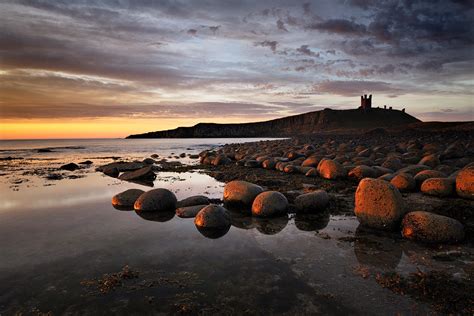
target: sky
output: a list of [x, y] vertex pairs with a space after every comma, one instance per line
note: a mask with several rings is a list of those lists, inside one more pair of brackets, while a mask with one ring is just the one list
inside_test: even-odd
[[81, 1], [59, 0], [44, 1], [0, 0], [0, 139], [42, 138], [122, 137], [132, 134], [193, 125], [200, 122], [246, 122], [270, 119], [329, 108], [338, 109], [356, 108], [360, 103], [360, 94], [373, 94], [373, 107], [386, 105], [402, 109], [424, 121], [455, 121], [474, 120], [474, 0], [393, 0], [235, 1], [216, 0], [196, 1], [149, 0]]

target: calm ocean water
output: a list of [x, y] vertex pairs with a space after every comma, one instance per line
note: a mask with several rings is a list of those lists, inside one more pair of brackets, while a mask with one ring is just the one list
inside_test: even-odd
[[[62, 139], [40, 140], [0, 140], [0, 158], [9, 157], [36, 158], [82, 158], [116, 156], [125, 156], [130, 157], [139, 156], [143, 156], [147, 157], [151, 154], [155, 153], [165, 157], [175, 154], [179, 154], [183, 152], [190, 153], [197, 153], [203, 150], [223, 145], [227, 143], [236, 143], [249, 142], [261, 140], [267, 140], [264, 138], [210, 138], [205, 139]], [[39, 149], [49, 149], [51, 152], [38, 152]]]

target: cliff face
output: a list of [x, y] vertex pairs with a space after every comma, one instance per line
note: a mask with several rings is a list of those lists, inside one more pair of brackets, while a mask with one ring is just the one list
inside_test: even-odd
[[404, 112], [396, 110], [389, 110], [374, 108], [369, 111], [365, 111], [357, 109], [351, 110], [334, 110], [328, 109], [266, 121], [253, 123], [231, 124], [200, 123], [192, 127], [180, 127], [176, 129], [170, 130], [151, 132], [143, 134], [131, 135], [126, 138], [197, 138], [230, 137], [285, 137], [329, 131], [342, 130], [365, 130], [380, 127], [387, 128], [419, 122], [416, 118]]

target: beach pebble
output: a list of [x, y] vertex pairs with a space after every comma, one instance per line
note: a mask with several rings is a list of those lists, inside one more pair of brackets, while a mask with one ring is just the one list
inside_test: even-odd
[[144, 193], [137, 199], [134, 205], [134, 209], [138, 211], [155, 211], [159, 212], [164, 211], [174, 211], [176, 208], [177, 201], [176, 197], [174, 193], [166, 189], [162, 188], [157, 188]]
[[143, 163], [150, 165], [150, 164], [154, 164], [155, 162], [155, 160], [151, 158], [147, 158], [143, 160]]
[[184, 199], [177, 202], [177, 206], [178, 208], [191, 206], [200, 205], [206, 205], [210, 204], [208, 197], [201, 195], [195, 195], [197, 196], [192, 196]]
[[185, 218], [192, 218], [196, 216], [199, 212], [201, 210], [209, 204], [205, 204], [201, 205], [196, 205], [180, 207], [176, 209], [176, 214], [178, 217]]
[[196, 226], [204, 228], [222, 228], [227, 227], [231, 225], [231, 218], [229, 212], [223, 207], [215, 204], [211, 204], [206, 206], [199, 211], [195, 218], [194, 222]]
[[62, 165], [60, 168], [61, 170], [74, 171], [80, 168], [77, 164], [73, 163], [67, 163], [69, 164]]
[[383, 180], [377, 179], [366, 178], [361, 180], [357, 188], [355, 196], [355, 207], [354, 211], [360, 223], [366, 226], [386, 230], [392, 230], [397, 228], [405, 212], [405, 204], [401, 195], [397, 188], [391, 184]]
[[329, 202], [329, 197], [326, 191], [322, 190], [318, 190], [313, 192], [308, 193], [297, 196], [294, 202], [295, 206], [298, 211], [312, 213], [317, 213], [321, 212], [325, 210]]
[[376, 171], [371, 167], [364, 165], [359, 165], [349, 171], [348, 176], [348, 177], [357, 181], [359, 181], [364, 178], [375, 178], [376, 176]]
[[275, 191], [266, 191], [268, 192], [263, 192], [258, 195], [253, 202], [252, 207], [252, 215], [260, 217], [271, 217], [283, 214], [287, 210], [288, 206], [288, 201], [286, 197], [282, 193]]
[[319, 174], [316, 168], [312, 168], [308, 170], [305, 174], [305, 176], [310, 177], [318, 177], [319, 175]]
[[113, 196], [112, 201], [112, 205], [119, 207], [129, 207], [133, 208], [134, 204], [139, 197], [141, 195], [145, 192], [144, 191], [139, 189], [129, 189], [125, 191], [124, 191]]
[[403, 192], [407, 192], [414, 191], [416, 187], [416, 183], [413, 177], [409, 174], [403, 173], [401, 173], [396, 175], [391, 179], [390, 183], [396, 187], [399, 191]]
[[93, 164], [93, 162], [89, 160], [87, 160], [85, 161], [79, 162], [80, 165], [89, 165]]
[[430, 166], [428, 167], [434, 168], [440, 164], [440, 161], [437, 155], [435, 154], [432, 154], [425, 156], [420, 160], [418, 164], [423, 165]]
[[344, 177], [345, 175], [345, 170], [343, 166], [339, 163], [333, 160], [325, 159], [327, 160], [322, 160], [319, 164], [317, 168], [320, 175], [322, 177], [326, 179], [331, 179], [331, 180]]
[[387, 168], [396, 171], [402, 168], [403, 166], [401, 160], [395, 157], [390, 157], [386, 159], [381, 166], [385, 168]]
[[156, 178], [156, 174], [152, 170], [151, 166], [148, 166], [134, 171], [130, 171], [122, 173], [119, 177], [119, 179], [127, 181], [142, 180], [153, 180]]
[[251, 207], [252, 204], [257, 195], [264, 191], [263, 190], [262, 187], [245, 181], [236, 180], [230, 182], [225, 185], [224, 189], [223, 200], [225, 204], [233, 205], [238, 206]]
[[432, 178], [440, 178], [445, 177], [447, 176], [443, 173], [439, 171], [435, 170], [425, 170], [418, 172], [414, 177], [417, 187], [420, 187], [423, 182], [427, 179]]
[[431, 168], [425, 165], [410, 165], [408, 166], [403, 168], [399, 170], [398, 169], [398, 173], [405, 173], [413, 175], [415, 175], [421, 171], [430, 169]]
[[113, 177], [115, 178], [119, 176], [120, 172], [119, 171], [116, 167], [105, 167], [107, 168], [103, 168], [103, 173], [108, 176]]
[[267, 159], [262, 162], [262, 167], [265, 169], [275, 169], [276, 163], [276, 161], [272, 159]]
[[310, 157], [309, 157], [302, 162], [301, 166], [306, 167], [317, 167], [320, 161], [320, 158], [318, 157], [312, 156]]
[[463, 169], [457, 174], [456, 179], [456, 191], [459, 196], [465, 198], [474, 200], [474, 166], [470, 166]]
[[453, 194], [455, 187], [455, 183], [454, 179], [446, 178], [429, 178], [424, 181], [421, 186], [421, 192], [428, 195], [443, 197], [449, 196]]
[[430, 243], [443, 243], [458, 242], [464, 240], [464, 229], [462, 224], [457, 220], [444, 216], [422, 211], [414, 211], [405, 215], [402, 222], [402, 234], [404, 238]]

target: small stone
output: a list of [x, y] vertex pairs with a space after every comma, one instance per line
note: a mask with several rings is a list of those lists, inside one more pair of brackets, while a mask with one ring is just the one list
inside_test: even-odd
[[108, 176], [113, 177], [115, 178], [119, 176], [120, 172], [119, 171], [116, 167], [106, 167], [108, 168], [103, 168], [103, 173]]
[[93, 162], [89, 160], [87, 160], [85, 161], [79, 162], [80, 165], [89, 165], [93, 164]]
[[112, 198], [112, 205], [118, 207], [130, 207], [132, 210], [136, 201], [139, 197], [141, 195], [145, 192], [144, 191], [139, 189], [129, 189], [125, 191], [117, 194]]
[[305, 176], [310, 177], [318, 177], [319, 175], [319, 174], [316, 168], [312, 168], [308, 170], [305, 174]]
[[260, 217], [271, 217], [283, 214], [287, 210], [288, 206], [288, 200], [284, 195], [279, 192], [275, 191], [267, 191], [259, 194], [255, 199], [252, 205], [252, 215]]
[[326, 191], [322, 190], [316, 190], [316, 191], [304, 194], [297, 196], [294, 202], [295, 206], [298, 211], [312, 213], [318, 213], [323, 212], [326, 208], [329, 202], [329, 197]]
[[306, 167], [317, 167], [320, 161], [320, 158], [318, 157], [313, 156], [311, 157], [307, 157], [309, 158], [305, 159], [301, 165], [301, 166]]
[[155, 174], [150, 166], [148, 166], [135, 171], [131, 171], [125, 172], [119, 176], [119, 179], [127, 181], [146, 180], [150, 181], [155, 179], [156, 175]]
[[155, 160], [151, 158], [147, 158], [143, 160], [143, 163], [150, 165], [154, 164], [155, 162]]
[[137, 199], [134, 205], [134, 209], [138, 211], [143, 211], [145, 212], [154, 211], [158, 212], [173, 211], [176, 209], [177, 199], [173, 192], [162, 188], [157, 188], [144, 193]]
[[326, 179], [331, 179], [331, 180], [344, 177], [346, 174], [345, 175], [345, 170], [341, 164], [333, 160], [325, 159], [327, 160], [322, 160], [319, 164], [317, 168], [320, 175], [322, 177]]
[[355, 198], [355, 207], [354, 211], [360, 223], [366, 226], [379, 229], [390, 230], [397, 228], [405, 212], [405, 204], [401, 195], [397, 188], [391, 184], [383, 180], [367, 178], [361, 180], [356, 191]]
[[348, 177], [356, 180], [357, 182], [364, 178], [374, 178], [376, 177], [376, 173], [374, 169], [368, 166], [364, 165], [359, 165], [349, 171], [348, 176]]
[[206, 205], [210, 204], [209, 198], [205, 196], [201, 195], [195, 195], [197, 196], [192, 196], [179, 201], [178, 200], [177, 206], [178, 208], [191, 206], [200, 205]]
[[414, 191], [416, 187], [416, 183], [414, 179], [410, 174], [400, 173], [395, 176], [390, 182], [393, 185], [399, 190], [402, 192], [407, 192]]
[[194, 205], [190, 206], [180, 207], [176, 209], [176, 214], [178, 217], [185, 218], [192, 218], [196, 216], [199, 212], [200, 211], [209, 204], [204, 204], [202, 205]]
[[416, 212], [411, 212], [405, 215], [402, 222], [402, 234], [404, 238], [430, 243], [445, 243], [458, 242], [464, 240], [464, 229], [462, 224], [457, 220], [444, 216], [422, 211], [414, 211]]
[[440, 178], [445, 177], [447, 176], [443, 173], [439, 171], [433, 170], [424, 170], [417, 173], [414, 178], [416, 183], [417, 187], [421, 187], [421, 185], [426, 179], [433, 178]]
[[62, 165], [60, 168], [61, 170], [74, 171], [80, 168], [77, 164], [73, 163], [67, 163], [69, 164]]
[[455, 185], [455, 180], [448, 178], [429, 178], [424, 181], [421, 186], [421, 192], [425, 194], [430, 195], [442, 197], [450, 196], [454, 193]]
[[441, 163], [437, 155], [433, 154], [431, 154], [424, 157], [420, 160], [418, 164], [423, 165], [430, 166], [428, 167], [434, 168], [440, 164]]

